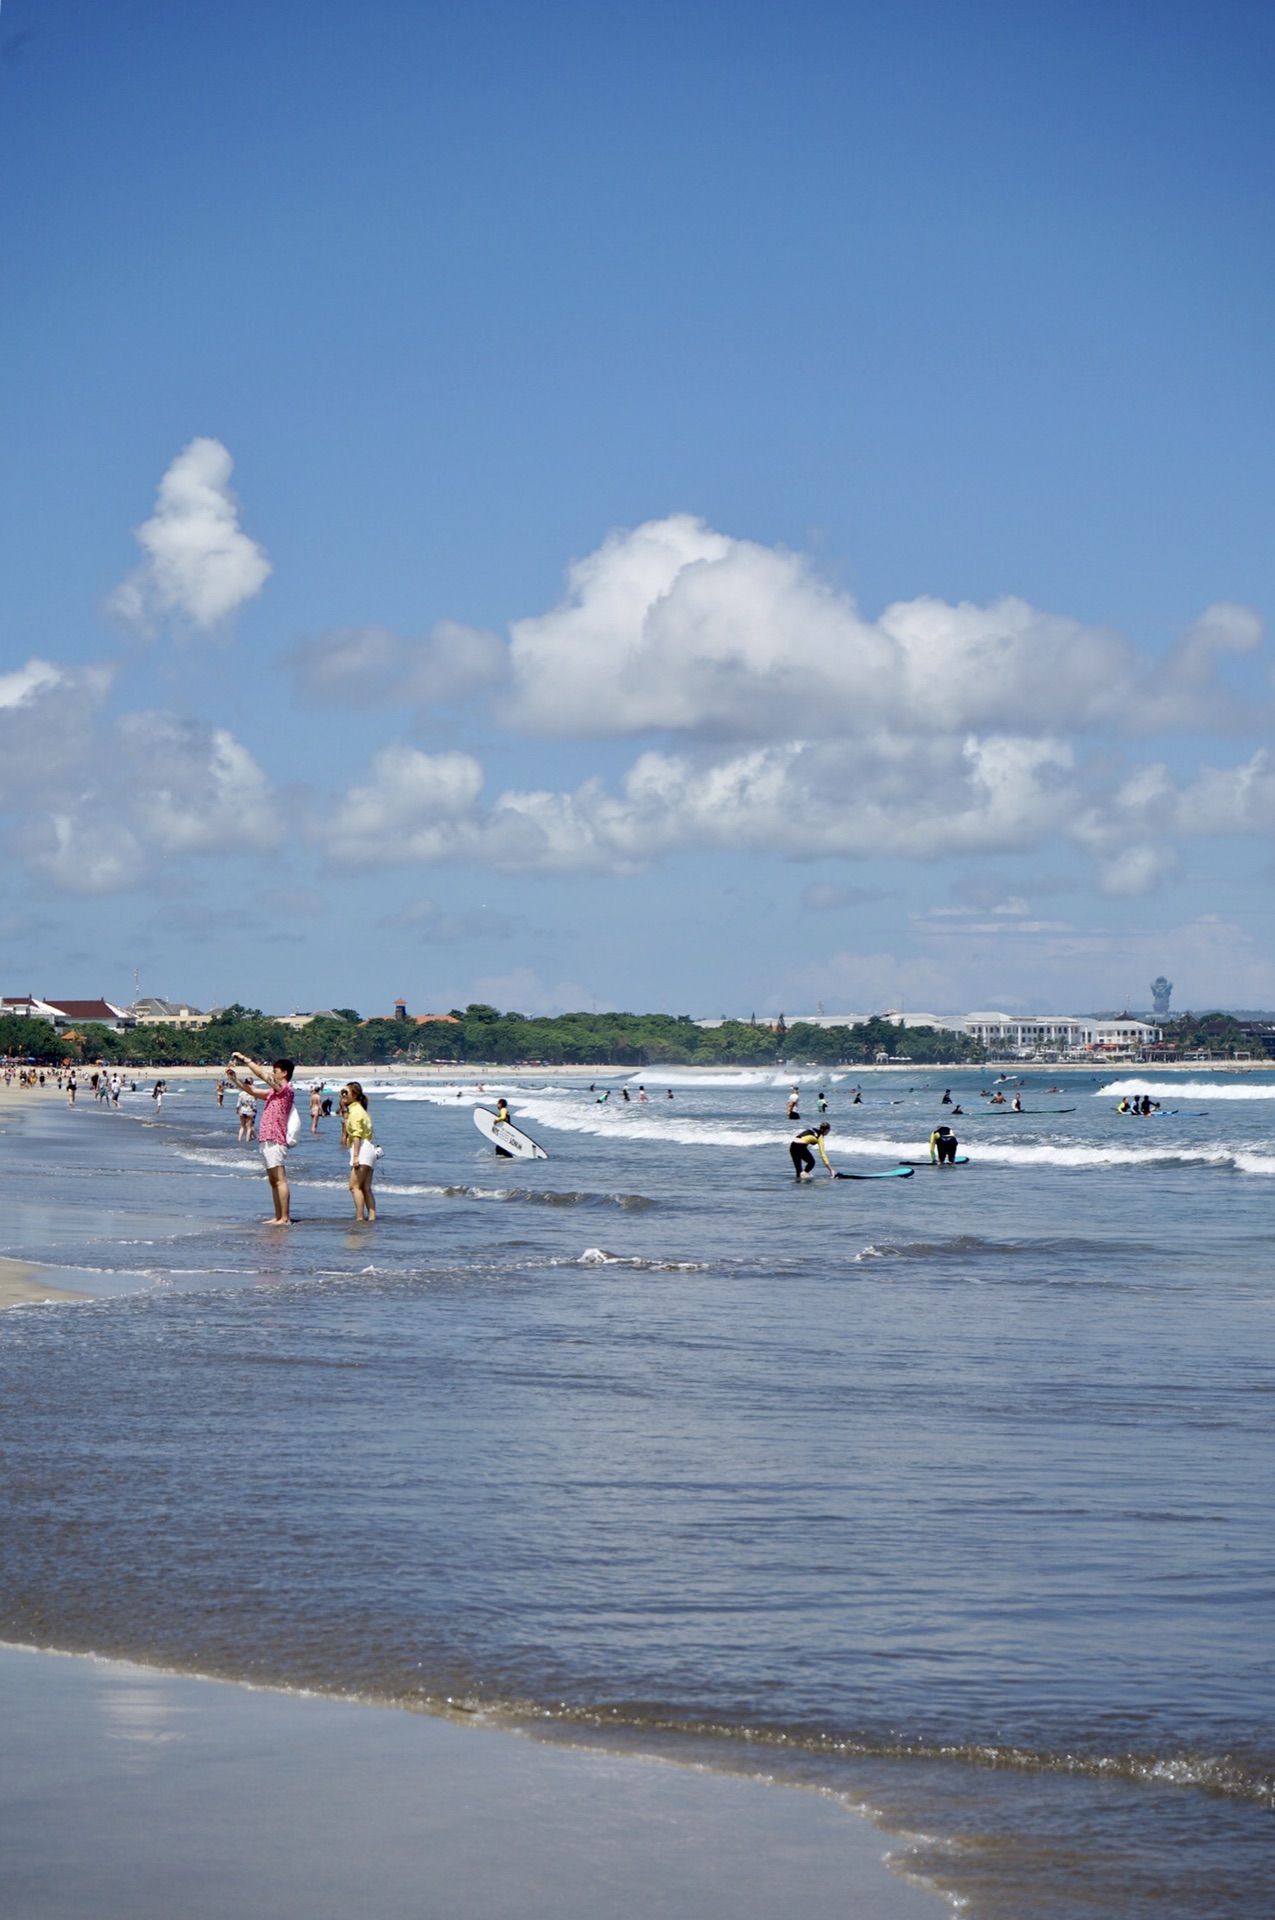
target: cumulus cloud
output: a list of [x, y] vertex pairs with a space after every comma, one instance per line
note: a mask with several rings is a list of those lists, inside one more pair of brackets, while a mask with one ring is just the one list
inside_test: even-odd
[[115, 591], [108, 604], [113, 613], [144, 632], [173, 615], [204, 631], [217, 627], [260, 591], [272, 569], [264, 550], [240, 527], [238, 502], [229, 484], [234, 465], [226, 446], [212, 438], [195, 438], [174, 460], [160, 482], [154, 515], [135, 531], [144, 560]]
[[0, 679], [0, 809], [9, 819], [9, 849], [59, 888], [78, 893], [105, 893], [138, 885], [159, 861], [169, 857], [268, 851], [279, 844], [285, 829], [270, 781], [245, 747], [228, 732], [157, 711], [110, 716], [104, 707], [114, 673], [101, 667], [71, 670], [35, 662]]
[[307, 705], [376, 706], [420, 706], [457, 699], [497, 683], [504, 675], [507, 657], [506, 645], [496, 634], [442, 621], [424, 639], [405, 639], [382, 627], [337, 629], [298, 644], [281, 662], [292, 674], [298, 695]]
[[1145, 672], [1130, 715], [1131, 730], [1147, 733], [1176, 729], [1199, 731], [1243, 731], [1270, 724], [1270, 703], [1256, 703], [1218, 684], [1217, 665], [1224, 656], [1242, 657], [1257, 652], [1264, 639], [1263, 623], [1252, 610], [1226, 601], [1212, 604], [1187, 630], [1162, 661]]
[[49, 691], [63, 684], [65, 677], [61, 669], [37, 658], [32, 658], [21, 668], [0, 676], [0, 710], [8, 710], [30, 706], [35, 696]]
[[597, 551], [568, 571], [568, 596], [557, 609], [511, 625], [512, 692], [506, 711], [511, 724], [545, 735], [615, 735], [667, 729], [737, 737], [860, 736], [886, 727], [914, 733], [1106, 727], [1128, 710], [1139, 664], [1124, 637], [1005, 597], [986, 608], [925, 598], [890, 606], [875, 622], [863, 618], [852, 599], [820, 578], [805, 556], [721, 535], [685, 514], [611, 535]]
[[934, 859], [948, 853], [1024, 848], [1067, 822], [1075, 803], [1071, 750], [1056, 741], [1007, 738], [903, 741], [886, 736], [872, 743], [792, 742], [713, 760], [648, 751], [628, 771], [617, 796], [596, 778], [570, 792], [507, 790], [485, 809], [479, 804], [483, 769], [466, 754], [429, 755], [401, 744], [374, 755], [371, 779], [345, 795], [321, 832], [332, 858], [347, 865], [462, 858], [517, 871], [634, 871], [673, 851], [693, 846], [764, 851], [795, 857], [888, 855]]
[[385, 748], [373, 756], [370, 780], [347, 791], [321, 832], [329, 854], [338, 863], [356, 865], [435, 860], [456, 856], [483, 786], [483, 770], [477, 761], [464, 753], [426, 754], [403, 743]]
[[158, 712], [126, 715], [118, 722], [118, 737], [129, 772], [123, 789], [129, 814], [146, 845], [164, 854], [220, 854], [236, 852], [266, 852], [279, 845], [284, 828], [269, 780], [247, 749], [224, 729], [207, 727]]

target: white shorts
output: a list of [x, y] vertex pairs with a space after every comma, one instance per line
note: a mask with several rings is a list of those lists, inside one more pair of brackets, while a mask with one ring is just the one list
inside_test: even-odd
[[363, 1140], [350, 1145], [350, 1160], [351, 1168], [362, 1167], [374, 1167], [378, 1156], [373, 1142], [367, 1140]]
[[287, 1149], [286, 1145], [271, 1143], [261, 1143], [261, 1150], [262, 1157], [267, 1171], [283, 1168], [286, 1163]]

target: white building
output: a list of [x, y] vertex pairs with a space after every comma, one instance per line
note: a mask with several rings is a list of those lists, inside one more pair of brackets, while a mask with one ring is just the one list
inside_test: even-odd
[[1160, 1029], [1129, 1016], [1114, 1020], [1098, 1020], [1091, 1017], [1051, 1015], [1017, 1016], [1001, 1012], [973, 1012], [964, 1017], [963, 1032], [991, 1052], [1008, 1053], [1021, 1057], [1087, 1053], [1136, 1053], [1157, 1042]]

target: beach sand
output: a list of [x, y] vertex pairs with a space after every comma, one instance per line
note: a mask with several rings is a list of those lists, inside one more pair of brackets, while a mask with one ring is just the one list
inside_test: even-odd
[[0, 1256], [0, 1311], [20, 1305], [87, 1299], [87, 1294], [46, 1285], [41, 1280], [39, 1268]]
[[939, 1899], [898, 1879], [882, 1862], [889, 1841], [866, 1820], [829, 1796], [669, 1764], [543, 1744], [502, 1731], [351, 1702], [267, 1692], [119, 1663], [0, 1646], [0, 1912], [33, 1920], [350, 1920], [648, 1920], [760, 1920], [782, 1911], [817, 1920], [935, 1920]]

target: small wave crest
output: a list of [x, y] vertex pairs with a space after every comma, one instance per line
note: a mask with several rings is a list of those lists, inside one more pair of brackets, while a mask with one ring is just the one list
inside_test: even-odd
[[1147, 1094], [1153, 1098], [1171, 1098], [1176, 1103], [1183, 1100], [1269, 1101], [1275, 1099], [1275, 1080], [1230, 1082], [1220, 1082], [1173, 1079], [1169, 1080], [1154, 1080], [1142, 1078], [1128, 1078], [1108, 1083], [1096, 1090], [1092, 1097], [1096, 1099]]
[[600, 1247], [593, 1246], [585, 1249], [571, 1264], [596, 1267], [619, 1266], [641, 1271], [662, 1272], [701, 1272], [710, 1270], [707, 1263], [688, 1261], [676, 1261], [644, 1258], [637, 1256], [618, 1255]]
[[[548, 1207], [612, 1207], [627, 1211], [644, 1211], [654, 1207], [657, 1203], [645, 1195], [623, 1192], [604, 1193], [580, 1190], [544, 1190], [521, 1187], [486, 1187], [473, 1184], [411, 1183], [377, 1179], [376, 1189], [379, 1194], [412, 1197], [424, 1197], [481, 1202], [520, 1203]], [[313, 1180], [299, 1183], [307, 1186], [339, 1188], [342, 1182]]]
[[637, 1710], [554, 1707], [512, 1710], [533, 1725], [586, 1727], [602, 1735], [625, 1732], [685, 1739], [705, 1739], [797, 1760], [804, 1756], [847, 1759], [942, 1760], [980, 1768], [1120, 1780], [1138, 1784], [1167, 1784], [1275, 1809], [1275, 1771], [1263, 1758], [1189, 1751], [1158, 1754], [1132, 1750], [1107, 1752], [1076, 1747], [1055, 1749], [1009, 1743], [837, 1734], [700, 1720], [685, 1720]]

